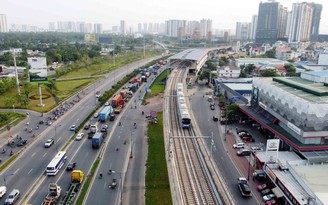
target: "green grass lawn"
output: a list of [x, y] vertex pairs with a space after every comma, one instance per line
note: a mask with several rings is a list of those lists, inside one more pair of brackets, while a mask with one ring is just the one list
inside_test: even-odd
[[0, 128], [5, 127], [7, 126], [5, 125], [11, 124], [14, 120], [19, 119], [16, 121], [21, 121], [21, 120], [25, 119], [26, 115], [20, 113], [12, 112], [0, 112]]
[[168, 72], [165, 71], [163, 72], [157, 77], [153, 83], [150, 88], [151, 89], [151, 93], [147, 93], [145, 97], [145, 99], [149, 98], [162, 92], [164, 92], [165, 88], [165, 85], [164, 84], [160, 84], [160, 82], [168, 76]]
[[146, 195], [145, 193], [146, 201], [146, 205], [168, 205], [172, 204], [171, 194], [166, 162], [165, 156], [165, 152], [163, 128], [163, 120], [162, 111], [157, 114], [159, 119], [158, 124], [149, 124], [148, 129], [148, 143], [149, 145], [148, 150], [148, 154], [146, 176]]

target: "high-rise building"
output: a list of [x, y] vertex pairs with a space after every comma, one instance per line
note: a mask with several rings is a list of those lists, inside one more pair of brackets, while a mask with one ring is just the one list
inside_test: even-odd
[[257, 25], [258, 17], [257, 15], [253, 15], [252, 18], [251, 25], [250, 34], [250, 38], [251, 40], [255, 40], [256, 34]]
[[171, 37], [182, 37], [183, 34], [184, 36], [186, 25], [186, 21], [184, 20], [167, 20], [165, 24], [166, 30], [166, 35], [170, 36]]
[[49, 22], [49, 29], [48, 27], [49, 31], [56, 31], [56, 29], [55, 22]]
[[268, 1], [270, 2], [262, 2], [259, 4], [258, 19], [256, 34], [256, 35], [255, 39], [257, 43], [272, 43], [276, 42], [278, 38], [278, 34], [282, 34], [284, 29], [280, 23], [279, 22], [283, 19], [281, 19], [284, 15], [281, 14], [281, 12], [284, 12], [284, 7], [279, 4], [281, 3], [273, 1]]
[[8, 32], [7, 22], [6, 15], [4, 14], [0, 14], [0, 32]]
[[96, 23], [94, 24], [94, 28], [93, 32], [99, 34], [103, 32], [102, 28], [102, 24], [98, 23]]
[[318, 35], [319, 33], [320, 20], [321, 20], [322, 5], [320, 4], [312, 3], [313, 11], [312, 21], [311, 34], [314, 35]]
[[138, 23], [138, 33], [142, 33], [142, 23]]
[[200, 22], [198, 21], [188, 21], [186, 27], [186, 35], [192, 36], [192, 38], [199, 39], [200, 37]]
[[236, 25], [236, 39], [242, 40], [246, 40], [250, 38], [251, 28], [251, 23], [245, 22], [237, 22]]
[[120, 32], [122, 35], [126, 35], [127, 31], [126, 30], [127, 26], [126, 28], [126, 24], [125, 20], [121, 20], [120, 23]]
[[200, 33], [202, 38], [211, 38], [212, 28], [212, 20], [210, 19], [201, 19], [200, 22]]
[[288, 11], [287, 7], [282, 7], [284, 6], [280, 5], [279, 12], [278, 23], [278, 27], [277, 40], [286, 40], [286, 31], [288, 15]]
[[148, 24], [147, 23], [143, 23], [143, 33], [148, 33]]
[[312, 28], [312, 24], [313, 10], [312, 4], [304, 2], [300, 3], [293, 3], [292, 10], [290, 16], [289, 21], [288, 41], [291, 42], [309, 41], [310, 39], [311, 32]]

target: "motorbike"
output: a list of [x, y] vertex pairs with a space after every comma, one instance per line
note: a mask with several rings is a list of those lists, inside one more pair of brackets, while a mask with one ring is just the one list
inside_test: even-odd
[[2, 154], [6, 153], [6, 150], [4, 148], [2, 151]]
[[9, 156], [12, 156], [13, 155], [13, 151], [11, 151]]
[[101, 172], [99, 175], [99, 179], [102, 179], [103, 175]]

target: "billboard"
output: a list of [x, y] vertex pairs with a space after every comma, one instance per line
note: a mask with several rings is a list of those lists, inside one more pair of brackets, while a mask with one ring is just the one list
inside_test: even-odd
[[29, 57], [28, 60], [28, 67], [30, 82], [39, 82], [37, 83], [43, 82], [47, 82], [47, 64], [46, 57]]
[[99, 37], [99, 43], [106, 44], [112, 44], [112, 37]]
[[85, 42], [96, 42], [96, 34], [85, 34], [84, 38]]
[[266, 158], [265, 163], [277, 163], [278, 159], [279, 147], [280, 140], [278, 139], [269, 139], [268, 141], [267, 139], [266, 152]]

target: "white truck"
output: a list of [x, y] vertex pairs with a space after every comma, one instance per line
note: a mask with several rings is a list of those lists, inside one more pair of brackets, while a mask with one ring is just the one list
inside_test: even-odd
[[55, 183], [50, 183], [49, 186], [49, 192], [42, 204], [43, 205], [56, 205], [61, 193], [61, 187], [59, 186]]

